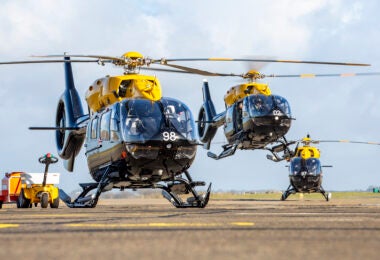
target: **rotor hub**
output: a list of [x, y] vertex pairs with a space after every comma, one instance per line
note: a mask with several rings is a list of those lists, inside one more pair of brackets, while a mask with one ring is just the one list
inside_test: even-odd
[[248, 79], [252, 81], [254, 81], [258, 79], [262, 79], [265, 78], [265, 75], [258, 72], [259, 71], [253, 70], [251, 70], [246, 73], [242, 75], [243, 78]]
[[133, 52], [127, 52], [122, 55], [120, 60], [115, 60], [114, 63], [115, 65], [124, 67], [125, 74], [131, 74], [136, 73], [136, 68], [141, 66], [148, 65], [151, 63], [151, 59], [145, 59], [141, 53], [131, 51]]

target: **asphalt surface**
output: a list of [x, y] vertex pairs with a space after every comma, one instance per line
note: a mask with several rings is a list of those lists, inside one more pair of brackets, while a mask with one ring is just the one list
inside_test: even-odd
[[338, 199], [327, 202], [323, 200], [302, 200], [298, 199], [286, 201], [258, 200], [211, 200], [206, 209], [176, 209], [164, 199], [147, 199], [101, 200], [95, 209], [69, 209], [62, 202], [58, 209], [34, 207], [29, 209], [17, 209], [14, 204], [4, 205], [0, 212], [0, 259], [151, 259], [155, 258], [176, 259], [332, 259], [380, 259], [380, 196], [372, 198], [358, 199]]

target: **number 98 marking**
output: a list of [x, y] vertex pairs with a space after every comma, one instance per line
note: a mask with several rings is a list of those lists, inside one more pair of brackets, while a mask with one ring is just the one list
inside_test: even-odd
[[175, 132], [164, 132], [162, 133], [163, 137], [163, 140], [166, 141], [174, 141], [178, 138], [177, 137]]
[[274, 110], [273, 113], [273, 115], [281, 115], [281, 111], [277, 110]]

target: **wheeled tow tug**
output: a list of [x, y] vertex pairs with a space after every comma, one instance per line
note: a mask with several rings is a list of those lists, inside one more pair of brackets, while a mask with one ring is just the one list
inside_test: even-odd
[[[54, 185], [59, 183], [59, 173], [53, 173], [48, 176], [48, 171], [49, 165], [58, 162], [58, 158], [55, 157], [49, 153], [47, 154], [39, 158], [38, 161], [43, 164], [45, 164], [45, 170], [43, 174], [37, 173], [24, 173], [21, 178], [23, 185], [21, 189], [20, 194], [17, 200], [17, 208], [27, 208], [32, 207], [33, 203], [36, 207], [39, 202], [41, 204], [41, 208], [47, 208], [49, 204], [51, 208], [59, 208], [59, 192], [58, 188]], [[42, 184], [40, 183], [42, 178]]]

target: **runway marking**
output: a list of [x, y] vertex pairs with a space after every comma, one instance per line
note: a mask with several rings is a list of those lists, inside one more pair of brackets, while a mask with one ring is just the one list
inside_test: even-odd
[[0, 224], [0, 229], [5, 228], [15, 228], [19, 227], [19, 224]]
[[275, 213], [275, 212], [270, 213], [252, 212], [239, 212], [234, 214], [239, 215], [252, 215], [279, 216], [323, 216], [327, 215], [331, 216], [335, 216], [339, 217], [341, 215], [349, 215], [347, 216], [358, 215], [368, 216], [371, 215], [378, 215], [378, 213], [376, 212], [326, 212], [319, 212], [321, 213], [315, 212], [301, 212], [297, 213], [293, 212], [279, 212]]
[[243, 226], [254, 226], [254, 223], [252, 222], [233, 222], [229, 224], [232, 224], [230, 225]]
[[130, 227], [128, 228], [135, 227], [148, 227], [146, 228], [153, 227], [157, 228], [164, 227], [214, 227], [233, 226], [246, 227], [250, 227], [254, 226], [254, 222], [242, 222], [220, 223], [192, 223], [180, 222], [178, 223], [122, 223], [114, 224], [92, 223], [85, 223], [69, 224], [65, 224], [65, 226], [72, 227], [86, 227], [105, 228], [109, 228]]
[[89, 214], [31, 214], [27, 215], [23, 215], [23, 217], [87, 217], [92, 216]]

